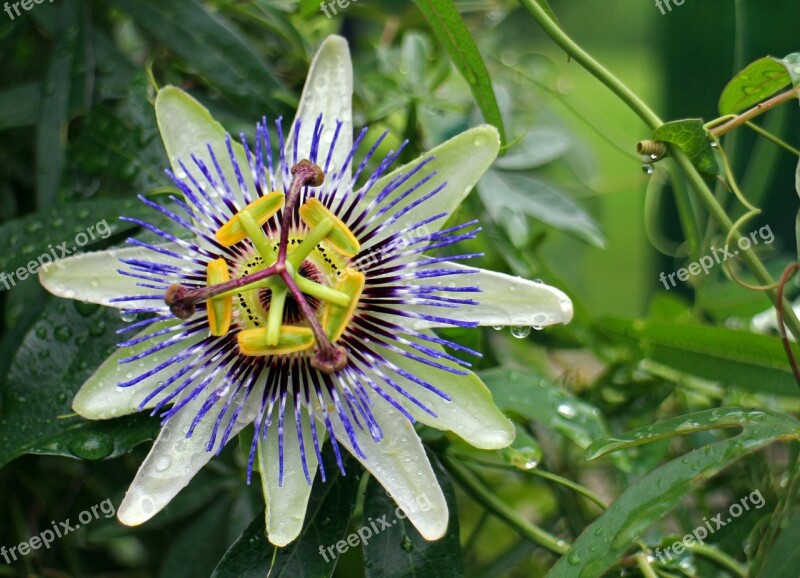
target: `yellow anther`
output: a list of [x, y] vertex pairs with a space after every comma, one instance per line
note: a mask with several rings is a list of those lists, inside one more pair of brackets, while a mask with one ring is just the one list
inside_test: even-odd
[[335, 289], [350, 296], [350, 301], [348, 305], [343, 307], [332, 303], [328, 303], [325, 308], [322, 319], [322, 325], [326, 333], [333, 343], [340, 338], [352, 316], [354, 311], [357, 306], [365, 284], [365, 278], [364, 274], [347, 266], [344, 277], [337, 284]]
[[[216, 336], [221, 336], [226, 334], [230, 328], [232, 317], [232, 296], [220, 295], [207, 300], [206, 305], [211, 335]], [[223, 258], [218, 258], [208, 264], [207, 271], [207, 285], [210, 286], [221, 284], [230, 280], [230, 276], [227, 263]]]
[[[284, 200], [284, 194], [280, 192], [271, 192], [247, 205], [242, 211], [246, 211], [250, 213], [258, 225], [261, 226], [283, 206]], [[215, 236], [220, 243], [225, 247], [229, 247], [241, 241], [248, 236], [246, 231], [240, 222], [236, 214], [216, 232]]]
[[319, 201], [315, 198], [311, 198], [299, 208], [299, 214], [304, 223], [313, 229], [328, 218], [332, 224], [331, 231], [325, 236], [324, 241], [331, 245], [335, 250], [347, 257], [353, 257], [358, 254], [360, 248], [360, 244], [348, 227]]
[[262, 327], [244, 330], [238, 333], [237, 338], [240, 350], [243, 355], [255, 356], [274, 355], [279, 355], [302, 351], [311, 348], [315, 342], [311, 329], [305, 327], [281, 326], [278, 342], [276, 345], [268, 345], [267, 341], [268, 335], [268, 329]]

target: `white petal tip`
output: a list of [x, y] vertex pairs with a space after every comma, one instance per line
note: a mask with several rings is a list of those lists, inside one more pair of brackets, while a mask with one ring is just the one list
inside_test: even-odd
[[426, 513], [412, 520], [415, 527], [424, 538], [429, 541], [434, 541], [443, 537], [446, 533], [448, 526], [449, 517], [446, 508], [444, 512]]
[[516, 432], [513, 423], [507, 418], [501, 427], [489, 427], [474, 431], [466, 437], [471, 445], [479, 449], [486, 450], [492, 450], [501, 449], [509, 446], [515, 440]]
[[129, 492], [125, 497], [119, 507], [117, 513], [117, 519], [123, 524], [131, 527], [140, 525], [152, 518], [157, 512], [155, 505], [151, 499], [145, 496], [137, 495], [133, 495]]
[[574, 311], [572, 301], [564, 294], [563, 297], [560, 301], [560, 305], [563, 316], [561, 321], [563, 324], [567, 324], [572, 320]]

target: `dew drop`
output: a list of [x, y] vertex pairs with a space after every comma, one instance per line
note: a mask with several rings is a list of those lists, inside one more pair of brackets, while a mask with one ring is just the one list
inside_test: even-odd
[[68, 341], [72, 336], [72, 329], [68, 326], [64, 325], [56, 328], [54, 332], [54, 336], [56, 340], [63, 343]]
[[120, 317], [123, 322], [130, 323], [136, 320], [137, 318], [137, 314], [135, 313], [128, 313], [121, 309], [120, 313]]
[[650, 159], [656, 161], [654, 160], [658, 160], [659, 156], [657, 154], [653, 153], [650, 155]]
[[98, 310], [100, 306], [95, 304], [90, 303], [81, 301], [74, 301], [73, 305], [75, 309], [81, 316], [85, 317], [89, 317]]
[[47, 331], [45, 327], [38, 327], [35, 332], [36, 336], [40, 339], [46, 339], [48, 335]]
[[28, 234], [34, 234], [40, 231], [43, 227], [41, 223], [37, 222], [33, 222], [28, 226], [26, 230]]
[[710, 144], [711, 147], [713, 148], [717, 148], [718, 146], [717, 142], [716, 141], [712, 141]]
[[476, 136], [473, 140], [473, 144], [477, 147], [482, 147], [485, 145], [486, 141], [484, 137], [480, 136]]
[[410, 539], [407, 535], [404, 535], [400, 545], [401, 545], [401, 547], [405, 552], [410, 553], [414, 548], [414, 546]]
[[495, 331], [499, 331], [503, 329], [505, 327], [502, 325], [493, 325], [492, 327]]
[[155, 465], [155, 469], [160, 472], [165, 471], [169, 467], [171, 463], [171, 459], [167, 456], [160, 456], [156, 461]]
[[114, 446], [112, 438], [105, 434], [99, 433], [87, 433], [85, 434], [79, 434], [68, 443], [68, 448], [70, 452], [77, 457], [88, 460], [97, 460], [102, 459], [108, 456], [112, 453]]
[[577, 413], [574, 407], [565, 403], [558, 406], [557, 411], [560, 415], [566, 418], [571, 418], [576, 417]]
[[106, 324], [104, 320], [98, 319], [90, 326], [89, 331], [92, 336], [98, 337], [104, 334], [106, 330]]
[[642, 167], [642, 170], [644, 174], [650, 176], [656, 171], [651, 163], [644, 163]]
[[521, 339], [525, 338], [530, 334], [531, 328], [530, 326], [516, 326], [511, 328], [511, 334], [516, 338]]
[[68, 395], [63, 392], [61, 392], [56, 395], [56, 401], [58, 404], [62, 404], [66, 403], [68, 399]]
[[577, 551], [572, 550], [569, 554], [568, 553], [567, 560], [570, 565], [576, 566], [580, 564], [581, 560], [580, 556]]

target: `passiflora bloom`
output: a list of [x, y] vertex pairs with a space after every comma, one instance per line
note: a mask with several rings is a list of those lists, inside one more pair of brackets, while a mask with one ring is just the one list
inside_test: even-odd
[[329, 439], [341, 470], [343, 447], [380, 481], [424, 537], [435, 540], [447, 531], [447, 505], [412, 422], [449, 430], [480, 449], [507, 447], [514, 437], [514, 427], [495, 407], [488, 389], [458, 356], [478, 353], [438, 337], [431, 328], [448, 326], [509, 325], [542, 326], [570, 321], [572, 304], [563, 293], [546, 285], [458, 264], [474, 255], [464, 254], [446, 259], [425, 254], [474, 237], [479, 230], [475, 222], [442, 227], [495, 157], [499, 147], [497, 132], [487, 125], [465, 132], [404, 167], [388, 172], [399, 151], [379, 161], [370, 175], [366, 169], [379, 144], [360, 154], [363, 130], [354, 143], [351, 116], [352, 72], [346, 41], [334, 36], [325, 41], [312, 64], [295, 122], [284, 133], [281, 123], [258, 123], [254, 145], [234, 143], [195, 100], [176, 88], [162, 88], [156, 99], [156, 115], [172, 167], [171, 176], [182, 195], [173, 199], [173, 209], [141, 199], [186, 234], [168, 232], [144, 221], [130, 220], [163, 238], [163, 245], [131, 239], [127, 248], [84, 254], [62, 260], [40, 275], [42, 284], [56, 295], [116, 307], [140, 319], [125, 329], [135, 331], [80, 389], [72, 407], [85, 418], [106, 419], [142, 410], [162, 413], [163, 428], [118, 510], [118, 518], [129, 526], [142, 523], [160, 511], [225, 443], [250, 423], [254, 426], [247, 477], [257, 460], [267, 505], [267, 533], [276, 545], [289, 544], [301, 530], [314, 476], [325, 476], [319, 448]]

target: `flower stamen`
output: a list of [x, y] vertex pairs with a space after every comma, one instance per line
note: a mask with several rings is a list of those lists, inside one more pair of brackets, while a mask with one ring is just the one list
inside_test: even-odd
[[[229, 247], [248, 238], [264, 263], [270, 264], [260, 271], [231, 280], [227, 262], [221, 258], [209, 264], [206, 287], [192, 290], [179, 285], [170, 286], [164, 298], [175, 316], [185, 320], [195, 313], [195, 304], [206, 301], [211, 335], [222, 336], [229, 330], [232, 318], [232, 295], [263, 288], [270, 289], [269, 304], [266, 308], [266, 327], [249, 327], [238, 332], [237, 337], [241, 354], [254, 356], [277, 355], [302, 351], [315, 347], [310, 366], [326, 373], [332, 373], [343, 368], [347, 362], [347, 351], [335, 342], [340, 338], [355, 310], [365, 282], [363, 274], [347, 267], [344, 278], [333, 288], [300, 275], [299, 271], [308, 256], [323, 242], [347, 259], [353, 257], [360, 251], [360, 243], [346, 225], [317, 199], [312, 197], [298, 208], [303, 187], [321, 185], [325, 178], [321, 168], [307, 160], [303, 160], [290, 169], [293, 176], [287, 196], [274, 192], [250, 203], [225, 223], [214, 235], [220, 243]], [[289, 234], [295, 213], [309, 229], [300, 244], [288, 256]], [[283, 324], [287, 298], [291, 295], [308, 327]], [[277, 253], [264, 228], [264, 224], [283, 207]], [[306, 296], [326, 302], [321, 320]]]

